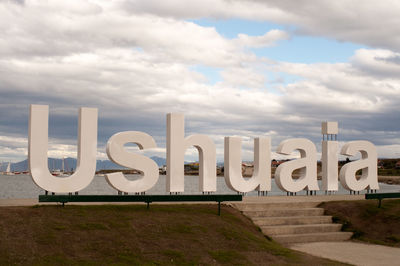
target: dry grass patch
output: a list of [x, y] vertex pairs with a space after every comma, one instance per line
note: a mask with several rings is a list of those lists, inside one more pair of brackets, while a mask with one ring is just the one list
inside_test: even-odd
[[334, 262], [291, 251], [264, 237], [257, 227], [233, 208], [222, 206], [222, 216], [216, 215], [216, 205], [154, 205], [148, 211], [144, 205], [123, 205], [79, 206], [69, 205], [65, 207], [57, 206], [17, 207], [0, 207], [0, 265], [16, 264], [25, 265], [105, 265], [111, 264], [126, 265], [209, 265], [235, 264], [250, 265], [293, 264], [334, 265]]
[[373, 243], [400, 247], [400, 200], [383, 199], [381, 208], [378, 208], [377, 200], [348, 201], [332, 202], [326, 202], [321, 205], [326, 211], [326, 214], [333, 216], [335, 220], [343, 224], [343, 230], [354, 232], [353, 238], [359, 240]]

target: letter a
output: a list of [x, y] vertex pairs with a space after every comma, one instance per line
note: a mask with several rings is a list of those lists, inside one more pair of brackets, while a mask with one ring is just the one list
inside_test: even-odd
[[71, 176], [63, 178], [54, 177], [49, 171], [48, 166], [48, 121], [49, 107], [46, 105], [31, 105], [30, 109], [29, 130], [29, 143], [28, 154], [30, 171], [33, 181], [40, 187], [50, 192], [63, 193], [76, 192], [88, 186], [92, 180], [94, 176], [96, 168], [97, 138], [97, 109], [93, 108], [80, 108], [79, 115], [78, 138], [78, 155], [76, 172]]
[[[345, 189], [355, 191], [359, 191], [365, 189], [379, 189], [377, 174], [377, 152], [375, 146], [371, 142], [365, 141], [352, 141], [347, 143], [342, 147], [341, 152], [342, 155], [352, 156], [356, 155], [357, 151], [361, 153], [362, 159], [357, 161], [347, 163], [341, 168], [339, 177], [342, 185]], [[356, 172], [362, 168], [362, 173], [361, 177], [358, 181], [356, 177]]]
[[[275, 173], [275, 180], [278, 187], [282, 190], [290, 192], [297, 192], [303, 190], [319, 190], [317, 179], [317, 171], [316, 148], [314, 144], [310, 140], [304, 139], [289, 139], [281, 142], [277, 149], [277, 153], [288, 155], [293, 151], [298, 149], [302, 158], [286, 162], [278, 166]], [[293, 171], [297, 169], [301, 169], [300, 177], [296, 180], [293, 180], [292, 175]]]

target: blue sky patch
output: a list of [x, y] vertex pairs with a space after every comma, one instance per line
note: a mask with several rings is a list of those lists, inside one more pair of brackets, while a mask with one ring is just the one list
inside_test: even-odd
[[276, 46], [263, 48], [251, 49], [256, 55], [269, 58], [278, 61], [284, 61], [296, 63], [330, 63], [347, 62], [357, 49], [366, 48], [365, 46], [348, 42], [340, 42], [334, 39], [310, 36], [299, 35], [295, 35], [295, 27], [267, 22], [238, 19], [217, 20], [215, 19], [199, 19], [190, 21], [204, 27], [214, 27], [218, 33], [228, 39], [232, 39], [236, 38], [238, 34], [243, 33], [252, 36], [256, 36], [263, 35], [269, 31], [274, 29], [278, 29], [286, 31], [290, 34], [291, 38], [288, 40], [284, 40], [277, 42]]

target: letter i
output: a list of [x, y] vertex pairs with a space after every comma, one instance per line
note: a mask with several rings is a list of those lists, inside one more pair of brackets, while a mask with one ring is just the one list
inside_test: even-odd
[[322, 165], [322, 189], [326, 192], [338, 191], [338, 148], [339, 148], [337, 139], [338, 129], [338, 122], [322, 122], [322, 129], [321, 131], [323, 136], [322, 145], [322, 159], [321, 157]]

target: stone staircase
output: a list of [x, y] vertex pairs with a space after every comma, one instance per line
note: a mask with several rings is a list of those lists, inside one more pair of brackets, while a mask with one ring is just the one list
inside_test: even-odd
[[336, 224], [332, 223], [332, 217], [324, 215], [324, 209], [316, 206], [321, 202], [275, 202], [267, 203], [263, 202], [255, 203], [240, 203], [232, 204], [246, 216], [250, 218], [256, 225], [258, 225], [264, 234], [283, 244], [287, 244], [309, 242], [334, 241], [341, 241], [350, 239], [353, 233], [347, 232], [340, 232], [341, 224]]

